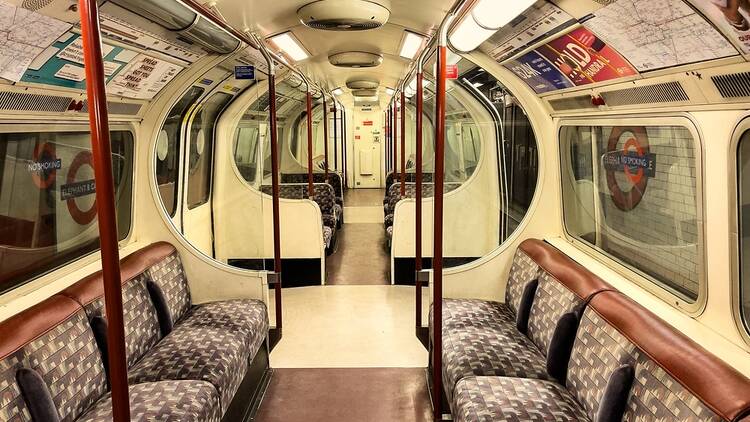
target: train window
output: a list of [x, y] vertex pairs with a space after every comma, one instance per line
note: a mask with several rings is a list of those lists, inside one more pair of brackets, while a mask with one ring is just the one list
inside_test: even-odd
[[156, 178], [160, 196], [168, 214], [173, 217], [177, 209], [179, 169], [180, 143], [181, 128], [185, 118], [193, 105], [204, 92], [204, 88], [192, 87], [171, 109], [163, 126], [158, 136], [156, 151]]
[[208, 201], [211, 188], [211, 178], [214, 142], [214, 128], [220, 113], [233, 97], [225, 93], [216, 93], [198, 107], [190, 126], [190, 138], [188, 160], [188, 174], [187, 205], [189, 210], [204, 204]]
[[750, 266], [750, 222], [750, 131], [745, 131], [740, 139], [738, 146], [737, 159], [738, 185], [738, 197], [739, 237], [740, 241], [739, 250], [740, 274], [740, 288], [739, 292], [740, 304], [740, 312], [746, 329], [750, 332]]
[[703, 273], [701, 220], [702, 216], [699, 194], [699, 146], [689, 128], [678, 126], [564, 126], [561, 131], [561, 151], [564, 221], [568, 233], [622, 264], [634, 270], [686, 302], [695, 303], [700, 296]]
[[[90, 133], [81, 131], [37, 132], [20, 130], [13, 133], [0, 133], [0, 293], [7, 291], [47, 272], [71, 262], [100, 248], [96, 215], [95, 192]], [[133, 136], [129, 131], [114, 130], [110, 133], [116, 197], [119, 239], [124, 240], [130, 231], [131, 219], [133, 148]]]

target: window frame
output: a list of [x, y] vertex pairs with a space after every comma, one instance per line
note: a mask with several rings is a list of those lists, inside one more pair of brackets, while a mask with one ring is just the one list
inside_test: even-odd
[[[47, 279], [54, 274], [56, 278], [63, 277], [97, 261], [96, 256], [101, 252], [101, 246], [87, 253], [83, 253], [60, 265], [49, 269], [6, 290], [0, 291], [0, 298], [10, 298], [25, 294], [22, 290], [35, 283], [45, 284]], [[118, 247], [122, 248], [128, 245], [133, 239], [135, 231], [134, 227], [136, 223], [136, 194], [137, 182], [136, 171], [139, 164], [137, 150], [138, 146], [137, 139], [137, 128], [131, 123], [114, 122], [109, 125], [110, 132], [116, 131], [127, 132], [131, 135], [133, 152], [130, 197], [130, 223], [127, 233], [122, 239], [118, 239]], [[92, 133], [91, 128], [87, 122], [64, 123], [57, 121], [47, 121], [43, 120], [31, 122], [27, 121], [6, 123], [0, 124], [0, 133], [17, 133], [21, 132], [38, 133], [61, 132], [85, 132]], [[0, 304], [4, 303], [0, 299]]]
[[750, 319], [744, 315], [742, 300], [742, 281], [741, 276], [742, 272], [741, 248], [740, 214], [739, 210], [740, 204], [739, 155], [739, 148], [743, 135], [750, 130], [750, 114], [745, 114], [740, 117], [732, 130], [728, 161], [729, 183], [729, 209], [730, 231], [729, 239], [732, 283], [731, 292], [732, 314], [737, 330], [745, 342], [750, 346]]
[[[558, 172], [560, 193], [561, 223], [566, 240], [590, 256], [630, 281], [676, 308], [691, 316], [698, 316], [705, 310], [708, 294], [707, 277], [705, 197], [704, 193], [705, 151], [704, 139], [698, 123], [689, 113], [669, 114], [654, 113], [647, 116], [640, 114], [614, 114], [594, 117], [564, 118], [559, 121], [556, 128], [557, 146], [557, 157], [560, 167]], [[681, 127], [689, 131], [695, 143], [696, 189], [696, 211], [698, 231], [697, 253], [698, 261], [698, 295], [693, 303], [662, 282], [637, 268], [619, 260], [600, 250], [586, 241], [570, 233], [565, 220], [565, 202], [563, 193], [565, 168], [562, 159], [563, 155], [569, 152], [562, 149], [562, 132], [565, 127], [576, 127], [579, 126], [602, 127], [612, 126]]]

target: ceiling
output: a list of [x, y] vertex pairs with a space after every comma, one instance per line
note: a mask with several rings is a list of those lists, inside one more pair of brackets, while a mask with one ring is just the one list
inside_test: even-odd
[[[312, 56], [295, 64], [301, 70], [320, 85], [331, 90], [341, 86], [346, 93], [340, 99], [345, 105], [353, 104], [353, 98], [345, 87], [347, 80], [368, 78], [380, 81], [380, 104], [389, 102], [385, 92], [385, 87], [394, 87], [407, 71], [410, 61], [399, 56], [400, 43], [405, 29], [422, 34], [431, 34], [438, 26], [455, 0], [390, 0], [391, 15], [387, 24], [377, 29], [362, 31], [329, 31], [313, 29], [301, 24], [296, 13], [298, 9], [314, 0], [213, 0], [205, 3], [214, 4], [225, 18], [237, 28], [248, 28], [257, 32], [260, 36], [265, 37], [291, 30]], [[384, 61], [380, 66], [364, 69], [352, 69], [335, 67], [328, 62], [328, 55], [343, 51], [365, 51], [383, 54]]]

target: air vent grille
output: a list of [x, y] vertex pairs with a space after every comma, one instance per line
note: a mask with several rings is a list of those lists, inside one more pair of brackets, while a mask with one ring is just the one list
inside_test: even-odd
[[[120, 115], [137, 116], [141, 109], [142, 105], [135, 103], [129, 103], [111, 102], [107, 102], [108, 113], [114, 115]], [[88, 113], [88, 102], [84, 100], [84, 104], [81, 110], [82, 113]]]
[[375, 20], [367, 21], [343, 20], [334, 19], [332, 20], [318, 20], [305, 22], [306, 25], [312, 28], [317, 29], [335, 31], [361, 31], [379, 28], [383, 23]]
[[620, 106], [642, 104], [664, 103], [685, 102], [691, 100], [680, 83], [672, 81], [664, 83], [604, 92], [601, 95], [608, 106]]
[[591, 97], [587, 95], [583, 95], [585, 96], [580, 96], [565, 98], [550, 100], [549, 103], [555, 111], [566, 111], [584, 109], [595, 109], [596, 107], [592, 104]]
[[750, 97], [750, 72], [743, 72], [741, 73], [737, 73], [711, 76], [711, 79], [717, 89], [723, 98], [735, 98]]
[[4, 92], [0, 91], [0, 109], [4, 110], [19, 111], [50, 112], [63, 112], [67, 111], [70, 104], [73, 100], [71, 97], [57, 96], [15, 92]]
[[37, 11], [51, 4], [55, 0], [23, 0], [22, 7], [33, 11]]

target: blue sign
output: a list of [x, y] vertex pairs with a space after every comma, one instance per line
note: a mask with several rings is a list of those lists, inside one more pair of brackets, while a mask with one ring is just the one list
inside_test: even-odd
[[645, 176], [652, 178], [656, 176], [656, 154], [650, 153], [640, 153], [637, 151], [614, 151], [603, 154], [603, 164], [606, 170], [610, 171], [625, 172], [627, 167], [628, 172], [632, 174], [638, 174], [641, 170]]
[[235, 79], [240, 80], [255, 80], [255, 66], [249, 65], [245, 65], [243, 66], [236, 66], [234, 71], [235, 75]]
[[538, 94], [572, 87], [575, 85], [544, 57], [539, 54], [535, 51], [531, 51], [506, 64], [505, 67], [510, 70], [529, 85]]

